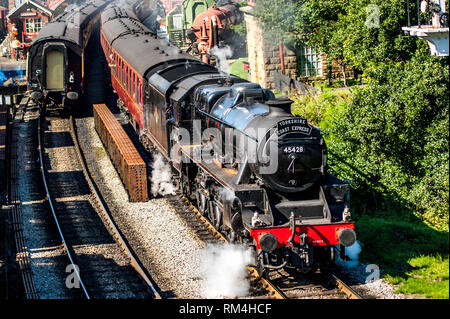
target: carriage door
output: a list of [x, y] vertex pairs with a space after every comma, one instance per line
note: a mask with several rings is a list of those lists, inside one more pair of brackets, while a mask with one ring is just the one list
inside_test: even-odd
[[65, 81], [66, 75], [65, 64], [67, 59], [66, 52], [66, 46], [62, 43], [47, 43], [44, 47], [42, 60], [44, 67], [44, 77], [45, 85], [46, 89], [50, 91], [63, 91], [65, 88]]
[[64, 55], [61, 51], [57, 50], [51, 50], [47, 52], [46, 59], [46, 82], [48, 90], [64, 90]]

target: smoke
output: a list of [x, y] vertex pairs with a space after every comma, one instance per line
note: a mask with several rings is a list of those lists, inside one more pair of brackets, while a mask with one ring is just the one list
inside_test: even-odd
[[229, 189], [223, 187], [221, 188], [220, 188], [218, 192], [219, 192], [219, 198], [223, 198], [226, 201], [232, 202], [236, 197], [234, 193], [229, 190]]
[[176, 189], [172, 182], [172, 178], [171, 169], [170, 165], [165, 162], [163, 157], [159, 152], [154, 156], [154, 160], [152, 165], [151, 184], [151, 192], [153, 196], [162, 195], [162, 196], [171, 195], [175, 194]]
[[340, 265], [340, 266], [348, 268], [352, 268], [356, 266], [359, 262], [359, 255], [362, 249], [361, 245], [357, 240], [353, 245], [345, 248], [345, 255], [351, 259], [350, 261], [345, 261], [341, 259], [339, 254], [337, 254], [336, 259], [336, 264]]
[[210, 54], [216, 56], [217, 58], [217, 66], [219, 70], [225, 73], [231, 73], [230, 65], [227, 61], [227, 59], [232, 57], [233, 53], [231, 47], [227, 45], [227, 46], [220, 48], [216, 46], [214, 47], [210, 50]]
[[252, 255], [250, 250], [243, 246], [227, 244], [209, 244], [202, 250], [201, 258], [200, 273], [206, 284], [204, 295], [208, 298], [230, 298], [243, 297], [247, 296], [249, 292], [250, 284], [247, 278], [247, 265], [252, 262]]

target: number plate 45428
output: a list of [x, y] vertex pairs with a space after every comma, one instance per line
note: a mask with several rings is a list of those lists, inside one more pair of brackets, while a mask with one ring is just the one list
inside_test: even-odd
[[303, 146], [286, 146], [282, 148], [284, 154], [299, 153], [304, 153], [305, 151], [305, 147]]

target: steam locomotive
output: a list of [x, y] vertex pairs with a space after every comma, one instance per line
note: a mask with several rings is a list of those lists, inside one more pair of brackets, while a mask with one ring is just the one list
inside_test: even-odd
[[126, 5], [110, 4], [103, 12], [101, 18], [101, 43], [110, 69], [112, 85], [130, 116], [130, 120], [145, 146], [155, 148], [171, 163], [180, 190], [198, 204], [198, 209], [232, 242], [244, 243], [254, 248], [255, 262], [262, 271], [291, 267], [303, 271], [309, 271], [333, 264], [336, 244], [341, 246], [341, 252], [356, 241], [354, 223], [350, 220], [349, 199], [350, 185], [327, 172], [327, 148], [321, 131], [308, 123], [306, 119], [290, 114], [291, 100], [276, 99], [271, 91], [231, 75], [222, 73], [217, 69], [190, 56], [158, 37], [138, 21], [135, 11], [136, 1], [128, 1]]

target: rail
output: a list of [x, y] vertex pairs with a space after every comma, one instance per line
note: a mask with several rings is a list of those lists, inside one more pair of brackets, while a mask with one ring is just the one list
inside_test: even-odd
[[330, 277], [331, 281], [333, 281], [336, 285], [339, 290], [349, 298], [347, 299], [362, 299], [364, 298], [360, 295], [335, 275], [331, 273]]
[[97, 203], [110, 228], [113, 233], [115, 238], [126, 255], [130, 258], [130, 262], [133, 267], [140, 276], [151, 290], [156, 300], [157, 299], [162, 299], [161, 295], [159, 294], [150, 278], [146, 274], [136, 259], [123, 238], [120, 233], [112, 219], [106, 207], [103, 202], [102, 198], [96, 188], [92, 179], [90, 175], [84, 158], [81, 151], [75, 128], [74, 120], [72, 116], [70, 116], [70, 123], [72, 139], [73, 139], [77, 156], [82, 167], [82, 172]]
[[[250, 277], [259, 283], [263, 288], [267, 290], [271, 298], [276, 299], [287, 299], [286, 295], [279, 289], [269, 280], [261, 276], [255, 267], [251, 266], [248, 266], [248, 270]], [[223, 234], [218, 231], [208, 219], [204, 217], [200, 211], [192, 204], [188, 198], [182, 196], [182, 199], [189, 207], [214, 235], [217, 239], [225, 243], [229, 243], [229, 241]]]
[[46, 173], [43, 157], [43, 150], [44, 148], [42, 136], [42, 119], [44, 115], [45, 110], [39, 118], [38, 125], [38, 140], [39, 156], [41, 172], [43, 182], [51, 212], [53, 216], [59, 235], [61, 239], [68, 258], [72, 266], [83, 293], [86, 298], [90, 300], [90, 296], [82, 279], [79, 270], [78, 265], [75, 264], [72, 254], [71, 254], [69, 245], [68, 245], [61, 228], [56, 212], [53, 200], [51, 195], [49, 189], [47, 182]]

